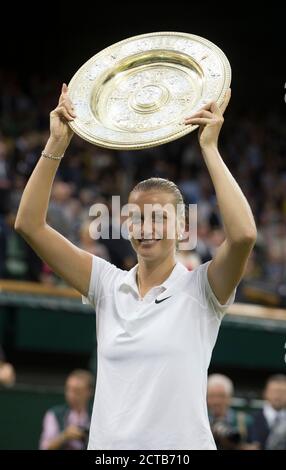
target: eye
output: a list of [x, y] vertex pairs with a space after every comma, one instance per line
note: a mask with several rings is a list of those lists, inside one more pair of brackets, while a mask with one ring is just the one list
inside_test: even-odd
[[152, 221], [155, 222], [161, 223], [162, 222], [166, 219], [166, 217], [163, 213], [159, 212], [155, 213], [153, 213], [152, 216]]
[[134, 224], [141, 224], [141, 215], [139, 214], [132, 214], [131, 218], [131, 222]]

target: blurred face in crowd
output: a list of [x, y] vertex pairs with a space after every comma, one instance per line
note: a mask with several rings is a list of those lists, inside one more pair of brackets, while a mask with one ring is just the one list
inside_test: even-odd
[[73, 409], [80, 410], [86, 407], [89, 400], [91, 396], [91, 390], [90, 385], [87, 380], [83, 378], [71, 375], [67, 380], [65, 388], [65, 394], [66, 400], [69, 406]]
[[212, 385], [208, 387], [207, 400], [209, 410], [211, 414], [215, 417], [224, 417], [226, 414], [231, 402], [231, 396], [227, 392], [224, 386], [220, 384]]
[[136, 204], [139, 209], [130, 209], [130, 223], [129, 230], [131, 243], [138, 256], [138, 259], [142, 258], [146, 260], [152, 260], [165, 258], [169, 255], [174, 255], [177, 235], [176, 224], [177, 219], [176, 212], [176, 207], [174, 203], [174, 197], [171, 193], [158, 190], [151, 190], [147, 191], [139, 191], [131, 192], [129, 199], [129, 204]]
[[271, 405], [274, 409], [279, 410], [280, 410], [286, 407], [286, 381], [280, 381], [282, 382], [276, 381], [272, 381], [267, 384], [264, 394], [264, 397]]

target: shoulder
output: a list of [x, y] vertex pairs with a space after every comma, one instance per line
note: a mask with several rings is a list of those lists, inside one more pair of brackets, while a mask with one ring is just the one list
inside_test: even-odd
[[64, 414], [69, 411], [69, 409], [67, 405], [63, 403], [63, 404], [56, 405], [52, 407], [48, 410], [48, 412], [53, 414], [57, 417]]
[[65, 426], [65, 421], [70, 411], [70, 408], [66, 405], [68, 404], [61, 404], [53, 407], [49, 409], [46, 415], [45, 420], [47, 424], [48, 421], [49, 425], [53, 425], [56, 426], [60, 429], [63, 429]]
[[105, 289], [110, 289], [116, 282], [121, 280], [129, 271], [117, 267], [116, 265], [106, 260], [95, 255], [92, 255], [92, 265], [91, 278], [90, 282], [92, 286]]
[[199, 300], [202, 300], [203, 295], [203, 290], [208, 282], [207, 276], [207, 272], [209, 261], [198, 266], [192, 270], [188, 270], [182, 263], [178, 262], [179, 268], [179, 273], [181, 274], [180, 279], [181, 286], [186, 293], [195, 297]]
[[110, 291], [113, 287], [118, 279], [120, 279], [128, 272], [119, 268], [110, 262], [96, 255], [92, 255], [92, 265], [90, 277], [89, 288], [87, 297], [82, 296], [82, 301], [85, 305], [88, 303], [95, 306], [95, 304], [100, 296], [106, 291]]
[[92, 269], [93, 271], [97, 271], [98, 273], [101, 277], [111, 273], [114, 274], [118, 274], [124, 271], [119, 268], [113, 264], [109, 261], [99, 256], [92, 254]]
[[234, 302], [236, 290], [235, 288], [229, 299], [225, 304], [221, 304], [218, 300], [213, 291], [210, 285], [208, 277], [208, 268], [212, 260], [209, 260], [195, 268], [194, 270], [190, 271], [186, 270], [183, 275], [182, 281], [182, 286], [184, 291], [199, 301], [201, 305], [211, 312], [213, 312], [218, 319], [221, 319], [229, 306]]

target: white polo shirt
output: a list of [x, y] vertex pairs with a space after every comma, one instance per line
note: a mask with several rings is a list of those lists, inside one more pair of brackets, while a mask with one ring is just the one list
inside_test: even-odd
[[227, 307], [234, 302], [236, 288], [226, 305], [221, 305], [216, 298], [208, 282], [207, 273], [208, 262], [201, 265], [193, 271], [189, 271], [178, 261], [167, 280], [159, 286], [154, 287], [140, 300], [136, 280], [137, 265], [128, 272], [119, 269], [114, 265], [94, 255], [88, 297], [83, 297], [83, 303], [89, 303], [95, 306], [98, 350], [98, 364], [96, 388], [90, 432], [88, 449], [101, 450], [135, 449], [140, 450], [166, 450], [216, 449], [209, 423], [206, 402], [207, 380], [207, 371], [223, 314]]

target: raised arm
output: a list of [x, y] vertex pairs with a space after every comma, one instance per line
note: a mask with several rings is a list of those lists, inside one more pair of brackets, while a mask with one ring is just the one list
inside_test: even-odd
[[257, 234], [255, 222], [249, 205], [239, 186], [224, 163], [217, 146], [219, 133], [223, 123], [223, 114], [228, 104], [231, 94], [229, 89], [220, 110], [215, 102], [208, 104], [200, 111], [191, 117], [186, 119], [186, 124], [199, 124], [199, 140], [203, 156], [215, 189], [218, 204], [223, 223], [226, 238], [217, 251], [208, 268], [208, 278], [213, 291], [221, 304], [226, 303], [234, 289], [240, 281], [243, 275], [247, 261], [255, 243]]
[[[36, 165], [23, 192], [15, 223], [15, 229], [27, 242], [31, 246], [41, 259], [45, 261], [52, 269], [57, 274], [86, 297], [88, 291], [92, 260], [92, 255], [78, 248], [46, 223], [46, 218], [52, 186], [60, 161], [41, 156]], [[44, 150], [44, 154], [55, 156], [63, 156], [69, 144], [73, 134], [67, 122], [73, 120], [75, 116], [72, 105], [68, 97], [66, 84], [64, 84], [57, 108], [50, 115], [50, 136]]]

